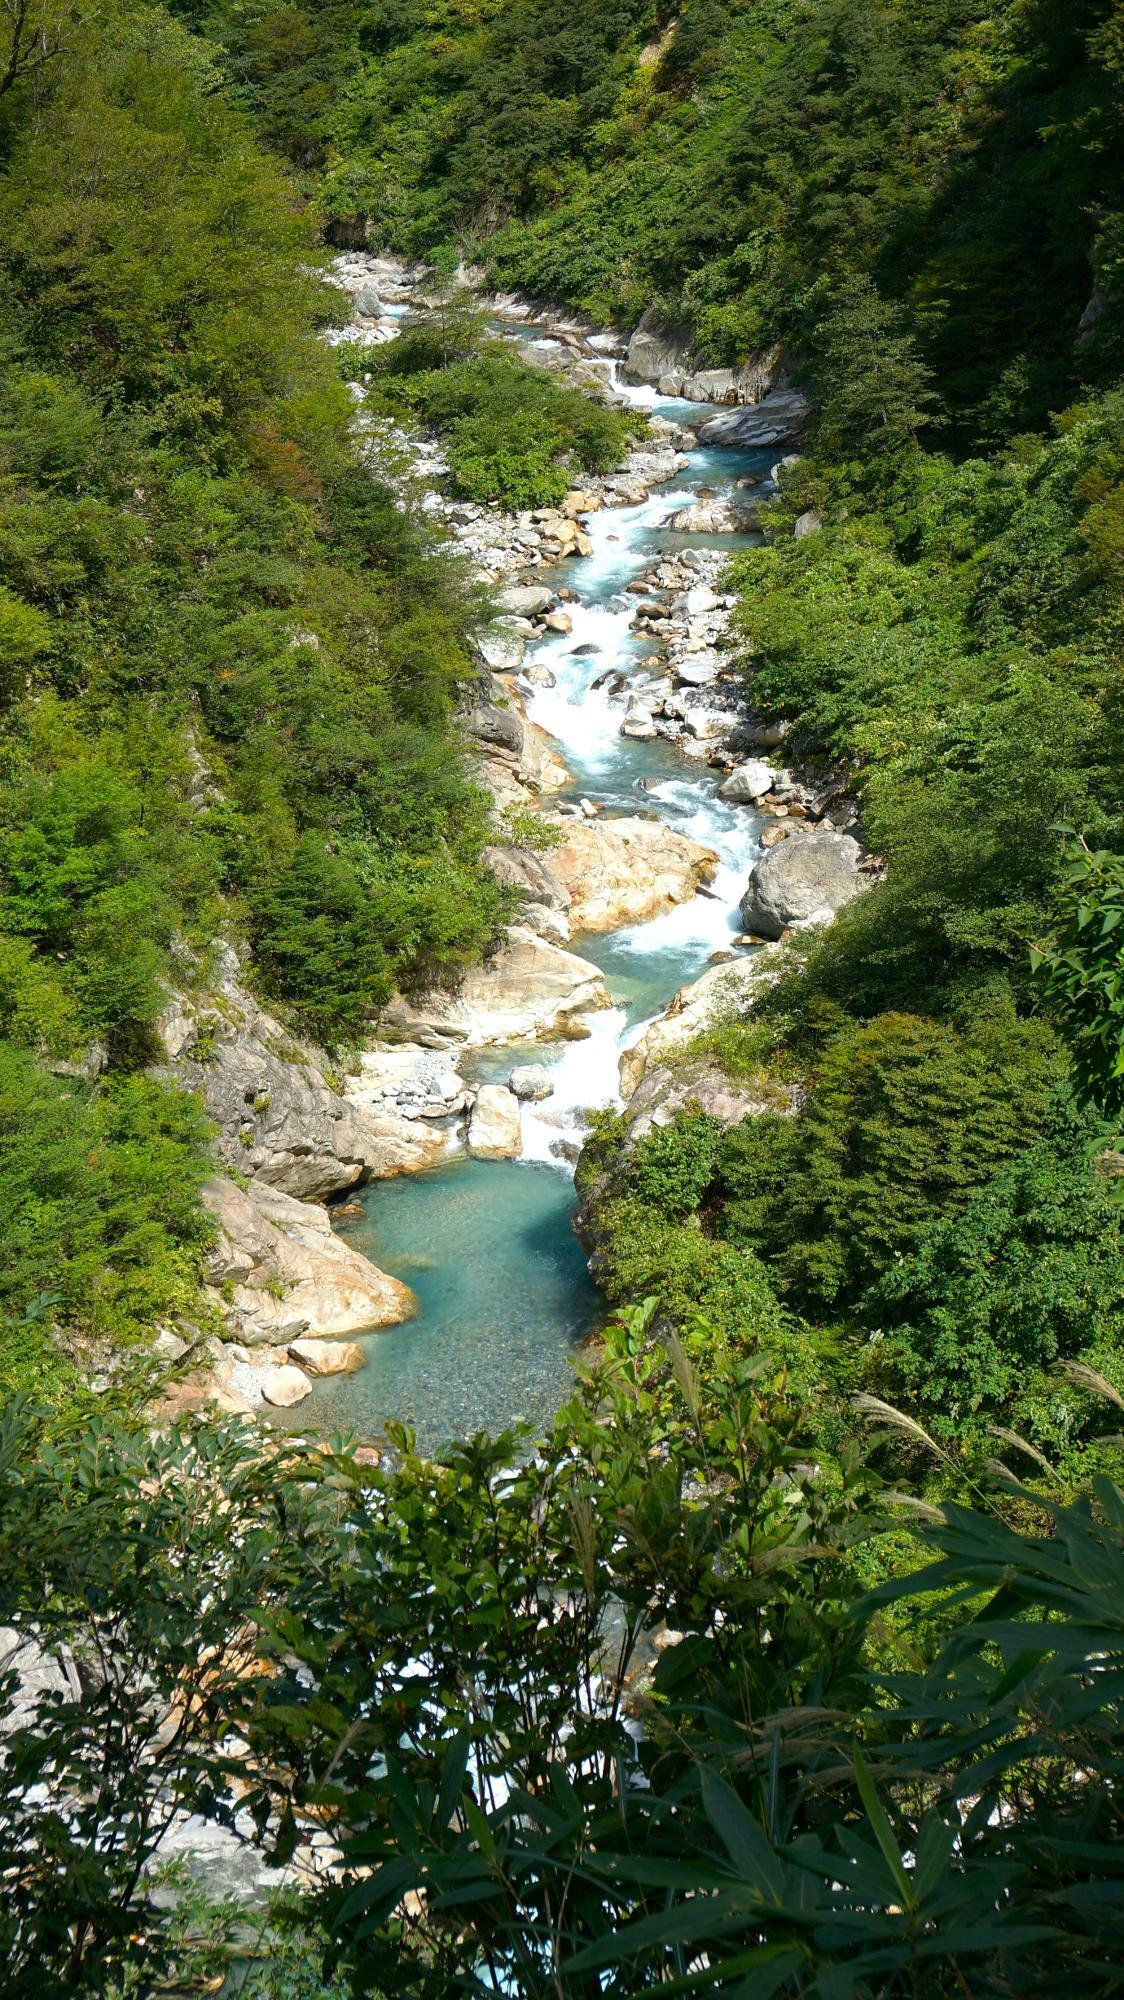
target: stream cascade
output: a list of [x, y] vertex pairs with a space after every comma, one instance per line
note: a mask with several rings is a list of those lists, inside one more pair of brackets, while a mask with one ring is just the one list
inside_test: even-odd
[[[687, 758], [670, 742], [621, 735], [629, 695], [618, 683], [648, 680], [652, 639], [634, 626], [638, 585], [664, 557], [744, 546], [745, 536], [679, 532], [668, 525], [683, 510], [742, 488], [767, 493], [778, 447], [703, 446], [685, 443], [686, 466], [636, 505], [604, 505], [584, 523], [592, 552], [535, 572], [535, 580], [566, 591], [570, 628], [527, 644], [519, 687], [528, 718], [549, 736], [568, 769], [569, 781], [550, 803], [608, 818], [645, 813], [716, 852], [717, 869], [699, 893], [648, 921], [594, 936], [575, 934], [567, 948], [601, 968], [612, 1004], [578, 1019], [579, 1038], [467, 1050], [458, 1060], [469, 1087], [507, 1081], [519, 1064], [542, 1064], [549, 1073], [550, 1097], [521, 1103], [521, 1155], [504, 1161], [459, 1156], [437, 1169], [369, 1184], [342, 1228], [353, 1245], [414, 1290], [420, 1303], [417, 1317], [367, 1337], [367, 1364], [356, 1376], [318, 1381], [300, 1416], [320, 1427], [378, 1434], [390, 1418], [413, 1426], [422, 1450], [436, 1450], [450, 1437], [548, 1419], [570, 1391], [573, 1358], [605, 1310], [574, 1233], [573, 1163], [591, 1111], [620, 1104], [620, 1058], [686, 983], [697, 979], [719, 955], [730, 955], [743, 928], [738, 906], [761, 838], [762, 816], [749, 805], [726, 803], [717, 794], [726, 771]], [[611, 392], [693, 435], [716, 409], [621, 381], [619, 360], [609, 360]], [[551, 333], [500, 323], [495, 330], [521, 342], [551, 342]]]

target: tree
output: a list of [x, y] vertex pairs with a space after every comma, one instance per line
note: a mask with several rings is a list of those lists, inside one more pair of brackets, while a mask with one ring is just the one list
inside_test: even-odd
[[1048, 938], [1032, 949], [1031, 960], [1047, 1003], [1055, 1009], [1070, 1040], [1081, 1097], [1111, 1120], [1124, 1117], [1124, 857], [1105, 850], [1092, 851], [1082, 837], [1073, 837], [1067, 845], [1056, 924]]
[[[246, 1701], [248, 1681], [263, 1669], [258, 1620], [283, 1606], [301, 1567], [319, 1505], [315, 1460], [295, 1446], [261, 1450], [255, 1437], [235, 1426], [131, 1436], [100, 1423], [68, 1443], [52, 1443], [26, 1404], [15, 1403], [0, 1415], [0, 1701], [0, 1874], [5, 1884], [0, 1930], [7, 1992], [24, 1997], [50, 1990], [94, 1998], [119, 1978], [129, 1991], [154, 1992], [171, 1961], [170, 1917], [153, 1871], [172, 1825], [192, 1813], [232, 1828], [239, 1810], [234, 1787], [245, 1774], [227, 1734]], [[243, 1788], [242, 1824], [258, 1803]]]
[[59, 0], [0, 0], [0, 96], [4, 95], [19, 82], [38, 74], [59, 58], [70, 44], [72, 33], [80, 18], [77, 4], [59, 4]]
[[855, 273], [836, 293], [814, 332], [815, 378], [820, 407], [819, 440], [821, 448], [838, 455], [880, 458], [895, 455], [916, 441], [919, 430], [929, 421], [933, 397], [930, 374], [898, 308], [882, 299], [868, 275]]

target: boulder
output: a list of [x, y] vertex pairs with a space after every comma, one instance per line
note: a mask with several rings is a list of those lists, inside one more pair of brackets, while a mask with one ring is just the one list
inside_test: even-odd
[[759, 449], [794, 438], [800, 434], [810, 413], [811, 405], [798, 390], [770, 393], [754, 407], [720, 413], [701, 425], [697, 436], [702, 444]]
[[704, 741], [710, 741], [725, 734], [731, 724], [731, 715], [727, 712], [699, 708], [687, 710], [683, 719], [685, 728], [692, 737]]
[[561, 634], [569, 634], [573, 628], [572, 616], [566, 611], [560, 609], [548, 613], [543, 621], [548, 630]]
[[675, 663], [675, 673], [678, 680], [690, 686], [710, 685], [719, 675], [723, 664], [720, 656], [711, 651], [707, 650], [696, 654], [686, 655]]
[[173, 996], [158, 1025], [165, 1055], [164, 1071], [176, 1084], [200, 1094], [208, 1114], [218, 1127], [217, 1151], [224, 1164], [299, 1199], [321, 1199], [371, 1178], [397, 1172], [413, 1164], [398, 1132], [365, 1115], [361, 1106], [327, 1082], [325, 1056], [288, 1033], [242, 986], [236, 954], [222, 943], [216, 945], [213, 995], [201, 997]]
[[637, 740], [652, 740], [657, 734], [654, 719], [651, 711], [636, 700], [631, 700], [619, 730], [620, 736]]
[[360, 285], [354, 296], [355, 311], [360, 317], [377, 318], [382, 315], [384, 308], [383, 301], [375, 285], [369, 282]]
[[503, 609], [514, 616], [532, 619], [549, 610], [553, 600], [552, 590], [540, 585], [512, 585], [499, 592], [496, 600]]
[[757, 514], [755, 507], [744, 505], [740, 507], [723, 498], [716, 498], [711, 500], [699, 501], [679, 510], [671, 516], [668, 525], [672, 530], [685, 533], [726, 534], [746, 532], [756, 526]]
[[801, 539], [820, 530], [823, 524], [822, 517], [816, 510], [809, 509], [798, 515], [793, 527], [794, 538]]
[[777, 939], [789, 925], [829, 918], [870, 884], [858, 872], [863, 852], [851, 836], [817, 831], [794, 836], [764, 853], [754, 865], [740, 906], [746, 930], [768, 938]]
[[755, 747], [766, 749], [777, 748], [783, 743], [791, 732], [792, 722], [784, 718], [757, 723], [750, 731], [750, 739]]
[[663, 821], [630, 817], [563, 822], [563, 842], [549, 853], [550, 872], [570, 893], [570, 922], [579, 929], [598, 933], [649, 920], [675, 905], [690, 900], [701, 883], [711, 879], [718, 863], [715, 852], [667, 826]]
[[399, 1323], [413, 1315], [418, 1305], [411, 1291], [333, 1234], [326, 1212], [256, 1180], [244, 1190], [225, 1178], [208, 1184], [202, 1197], [217, 1226], [217, 1239], [208, 1259], [208, 1277], [219, 1290], [214, 1301], [225, 1310], [239, 1340], [248, 1346], [288, 1344], [298, 1336], [328, 1337]]
[[398, 994], [382, 1013], [380, 1024], [384, 1035], [438, 1048], [481, 1047], [524, 1039], [583, 1036], [587, 1032], [580, 1015], [611, 1005], [599, 968], [542, 938], [523, 924], [509, 926], [502, 947], [488, 962], [470, 971], [456, 992], [438, 989], [408, 997]]
[[526, 1064], [518, 1066], [512, 1071], [509, 1081], [511, 1091], [519, 1101], [542, 1101], [553, 1095], [553, 1084], [548, 1070], [541, 1064]]
[[300, 1337], [290, 1343], [289, 1354], [298, 1365], [315, 1377], [352, 1373], [365, 1365], [367, 1358], [365, 1349], [356, 1341], [334, 1341]]
[[468, 1133], [469, 1152], [475, 1157], [490, 1159], [518, 1158], [522, 1144], [519, 1102], [513, 1091], [502, 1085], [485, 1085], [480, 1088], [473, 1106]]
[[516, 672], [523, 661], [524, 641], [511, 619], [499, 619], [476, 636], [476, 646], [482, 661], [493, 672]]
[[312, 1382], [299, 1367], [288, 1365], [276, 1365], [261, 1370], [259, 1376], [261, 1394], [265, 1401], [276, 1407], [289, 1408], [299, 1404], [311, 1392]]
[[776, 779], [776, 772], [761, 759], [750, 759], [736, 767], [718, 789], [718, 798], [736, 804], [749, 804], [764, 796], [772, 789]]

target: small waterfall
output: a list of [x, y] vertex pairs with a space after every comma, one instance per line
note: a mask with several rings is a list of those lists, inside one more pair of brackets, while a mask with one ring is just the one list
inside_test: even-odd
[[586, 1113], [620, 1103], [618, 1059], [627, 1027], [626, 1009], [615, 1007], [583, 1017], [590, 1030], [588, 1038], [568, 1044], [551, 1071], [553, 1096], [538, 1103], [524, 1103], [521, 1109], [522, 1159], [543, 1162], [572, 1173], [574, 1146], [565, 1147], [565, 1141], [579, 1142], [586, 1128]]

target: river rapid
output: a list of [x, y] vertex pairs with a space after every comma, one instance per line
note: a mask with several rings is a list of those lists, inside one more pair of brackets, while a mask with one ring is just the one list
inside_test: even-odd
[[[572, 778], [561, 798], [588, 799], [606, 816], [653, 809], [673, 827], [718, 851], [720, 866], [705, 893], [648, 922], [599, 936], [575, 935], [569, 948], [602, 968], [614, 1006], [586, 1017], [589, 1035], [581, 1040], [486, 1049], [462, 1062], [470, 1081], [506, 1081], [517, 1062], [542, 1062], [551, 1072], [552, 1097], [522, 1107], [522, 1156], [506, 1162], [464, 1158], [436, 1171], [373, 1184], [360, 1193], [363, 1213], [340, 1224], [355, 1247], [412, 1287], [420, 1303], [416, 1319], [367, 1337], [368, 1363], [357, 1376], [319, 1380], [300, 1414], [321, 1429], [379, 1434], [389, 1418], [413, 1425], [421, 1450], [436, 1452], [450, 1437], [548, 1418], [570, 1391], [573, 1357], [605, 1311], [573, 1231], [573, 1165], [557, 1151], [560, 1138], [580, 1136], [589, 1110], [619, 1103], [619, 1054], [741, 929], [737, 906], [760, 839], [760, 815], [715, 796], [723, 774], [687, 760], [669, 742], [622, 738], [623, 702], [595, 685], [611, 667], [633, 672], [652, 641], [631, 626], [636, 600], [626, 590], [668, 551], [737, 546], [731, 537], [686, 536], [666, 528], [669, 517], [708, 489], [724, 492], [748, 476], [764, 485], [777, 452], [694, 447], [688, 470], [637, 506], [606, 507], [588, 518], [593, 555], [553, 567], [548, 580], [571, 590], [572, 630], [529, 647], [524, 665], [549, 665], [555, 685], [527, 688], [527, 713], [556, 740]], [[640, 389], [623, 393], [680, 424], [695, 424], [712, 410]]]

